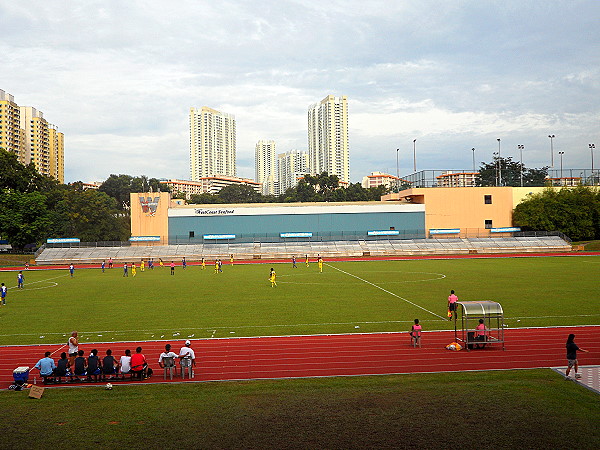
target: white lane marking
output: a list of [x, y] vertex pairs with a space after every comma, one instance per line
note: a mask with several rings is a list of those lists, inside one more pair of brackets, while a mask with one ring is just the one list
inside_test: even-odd
[[332, 265], [327, 263], [326, 265], [332, 268], [364, 282], [382, 291], [387, 293], [408, 303], [443, 320], [447, 320], [447, 318], [441, 316], [415, 303], [381, 287], [373, 283], [366, 280], [355, 275], [338, 268]]

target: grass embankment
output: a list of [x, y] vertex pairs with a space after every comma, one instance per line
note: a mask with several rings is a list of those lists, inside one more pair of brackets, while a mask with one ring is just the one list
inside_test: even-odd
[[584, 247], [584, 251], [600, 251], [600, 240], [596, 240], [594, 241], [589, 241], [573, 242], [573, 245], [583, 245]]
[[92, 388], [48, 388], [40, 400], [28, 399], [26, 392], [0, 391], [0, 402], [3, 406], [1, 448], [29, 448], [69, 446], [77, 449], [95, 445], [139, 448], [470, 448], [600, 448], [600, 407], [598, 395], [547, 370], [541, 370], [319, 379], [189, 384], [179, 385], [116, 386], [110, 392], [100, 386]]
[[33, 258], [32, 254], [23, 255], [19, 254], [4, 254], [0, 253], [0, 267], [18, 267], [23, 268], [26, 262], [30, 262]]

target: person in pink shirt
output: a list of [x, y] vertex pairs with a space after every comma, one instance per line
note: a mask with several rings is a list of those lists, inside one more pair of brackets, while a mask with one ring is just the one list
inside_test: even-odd
[[[486, 340], [486, 328], [483, 319], [479, 319], [479, 323], [476, 327], [475, 332], [475, 340], [478, 341], [485, 342]], [[485, 347], [485, 343], [481, 343], [483, 344], [478, 344], [477, 343], [476, 348], [483, 348]]]
[[448, 298], [448, 308], [449, 314], [448, 312], [449, 320], [451, 320], [453, 315], [456, 320], [456, 302], [458, 301], [458, 297], [455, 295], [455, 291], [451, 290], [450, 296]]
[[173, 261], [170, 263], [170, 267], [171, 271], [170, 270], [171, 275], [174, 275], [175, 269], [175, 265]]
[[419, 323], [419, 319], [415, 319], [414, 321], [414, 325], [412, 325], [410, 334], [411, 338], [411, 344], [416, 347], [418, 344], [419, 348], [421, 346], [420, 342], [422, 326]]

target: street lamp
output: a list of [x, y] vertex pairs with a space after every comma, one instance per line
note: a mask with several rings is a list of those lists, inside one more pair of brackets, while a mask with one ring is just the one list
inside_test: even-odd
[[520, 152], [520, 184], [522, 188], [523, 186], [523, 153], [524, 145], [518, 145], [518, 148]]
[[560, 175], [561, 183], [563, 183], [564, 185], [563, 174], [563, 159], [564, 151], [559, 151], [558, 153], [560, 156]]
[[416, 139], [414, 139], [413, 142], [413, 170], [416, 174], [417, 169], [416, 168]]
[[592, 180], [594, 180], [594, 154], [595, 144], [592, 143], [588, 145], [591, 153], [591, 164]]
[[555, 135], [553, 133], [552, 135], [548, 135], [549, 139], [550, 137], [551, 147], [551, 167], [554, 168], [553, 148], [553, 140], [555, 137]]
[[473, 170], [474, 174], [476, 172], [475, 161], [475, 148], [470, 149], [472, 150], [473, 158]]
[[500, 147], [501, 139], [499, 138], [497, 138], [498, 144], [498, 152], [499, 168], [499, 172], [498, 177], [499, 181], [499, 185], [502, 186], [502, 181], [501, 166]]

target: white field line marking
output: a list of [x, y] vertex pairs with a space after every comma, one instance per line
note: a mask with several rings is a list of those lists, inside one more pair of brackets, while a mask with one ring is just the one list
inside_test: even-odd
[[437, 317], [443, 320], [447, 320], [447, 318], [441, 316], [415, 303], [381, 287], [377, 285], [350, 273], [336, 267], [328, 263], [325, 264], [332, 268], [341, 272], [364, 282], [382, 291], [387, 293], [408, 303], [416, 307]]
[[[47, 279], [30, 282], [27, 283], [27, 286], [40, 283], [47, 282], [54, 279], [66, 277], [68, 275], [64, 274], [66, 275], [55, 276], [57, 277], [52, 277]], [[44, 289], [44, 288], [40, 288], [26, 289], [24, 287], [24, 290], [26, 290]], [[13, 286], [9, 289], [14, 289], [18, 287], [19, 286]], [[54, 287], [58, 285], [59, 284], [55, 283], [55, 286], [50, 286], [46, 287], [46, 288], [50, 287]]]
[[[352, 336], [391, 335], [402, 335], [408, 333], [405, 331], [394, 331], [392, 332], [348, 333], [341, 333], [309, 334], [295, 335], [269, 335], [247, 336], [233, 336], [218, 338], [213, 338], [216, 340], [249, 339], [282, 338], [317, 337], [324, 336], [331, 337], [352, 335]], [[504, 328], [507, 330], [519, 330], [542, 329], [550, 329], [563, 328], [568, 329], [590, 327], [600, 327], [598, 324], [582, 324], [578, 325], [550, 326]], [[150, 343], [163, 342], [164, 340], [158, 339], [147, 340], [121, 341], [94, 341], [95, 344], [113, 344], [139, 342], [142, 343]], [[36, 346], [49, 345], [48, 342], [43, 344], [10, 344], [0, 345], [0, 347], [32, 347]], [[443, 329], [427, 330], [423, 333], [453, 333], [455, 330]], [[200, 341], [207, 340], [207, 338], [197, 338], [196, 341]], [[47, 333], [50, 334], [61, 334], [59, 333]], [[61, 345], [59, 342], [54, 344]]]
[[[407, 274], [418, 274], [435, 275], [438, 277], [432, 278], [428, 278], [416, 280], [390, 281], [385, 282], [381, 284], [393, 284], [410, 283], [414, 283], [439, 280], [446, 278], [445, 274], [430, 272], [401, 272]], [[288, 284], [303, 284], [318, 285], [329, 284], [327, 283], [309, 283], [305, 282], [285, 281], [281, 281], [281, 283]], [[374, 273], [396, 273], [398, 272], [386, 271], [371, 271], [373, 272], [368, 272], [369, 274]], [[297, 275], [288, 274], [285, 274], [280, 277], [294, 277]], [[306, 273], [302, 273], [304, 274], [299, 274], [300, 276], [305, 275], [311, 275]]]
[[[339, 325], [372, 324], [392, 324], [413, 323], [412, 320], [391, 320], [387, 321], [366, 321], [344, 322], [314, 323], [286, 324], [260, 325], [232, 326], [217, 326], [210, 329], [204, 328], [178, 328], [179, 331], [203, 331], [214, 332], [213, 337], [217, 330], [233, 330], [277, 327], [281, 328], [290, 327], [322, 326]], [[109, 334], [142, 333], [156, 333], [160, 332], [173, 333], [173, 329], [163, 329], [157, 328], [152, 330], [146, 329], [120, 330], [82, 331], [81, 334], [92, 334], [105, 333]], [[600, 316], [600, 314], [583, 314], [581, 315], [532, 316], [528, 317], [505, 317], [505, 320], [528, 319], [565, 318], [588, 317], [595, 317]], [[578, 324], [576, 325], [558, 325], [535, 327], [507, 327], [504, 329], [524, 329], [547, 328], [568, 328], [577, 327], [600, 326], [596, 324]], [[1, 337], [37, 336], [41, 334], [37, 333], [0, 334]], [[351, 333], [354, 334], [374, 334], [399, 333], [396, 331], [389, 332], [383, 331], [371, 333]], [[46, 332], [42, 335], [65, 335], [65, 332]], [[428, 330], [425, 332], [450, 331], [455, 331], [450, 329], [441, 329], [437, 330]], [[313, 334], [311, 335], [284, 335], [287, 336], [317, 336], [320, 334]], [[325, 335], [343, 335], [349, 333], [328, 333]], [[262, 337], [260, 336], [247, 336], [250, 337]], [[275, 336], [264, 336], [267, 337], [277, 337]]]

